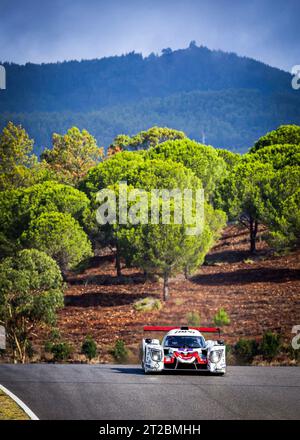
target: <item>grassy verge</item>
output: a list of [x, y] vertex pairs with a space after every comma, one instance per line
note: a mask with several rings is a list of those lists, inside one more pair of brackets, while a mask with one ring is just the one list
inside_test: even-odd
[[1, 390], [0, 391], [0, 420], [29, 420], [29, 418], [23, 410], [8, 396]]

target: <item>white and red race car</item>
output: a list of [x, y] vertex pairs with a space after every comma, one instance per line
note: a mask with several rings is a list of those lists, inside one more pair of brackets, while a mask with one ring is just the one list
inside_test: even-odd
[[223, 375], [226, 371], [226, 358], [224, 341], [218, 340], [205, 340], [202, 334], [203, 332], [211, 333], [220, 332], [220, 328], [210, 327], [180, 327], [158, 326], [145, 326], [144, 331], [154, 332], [152, 331], [167, 332], [163, 338], [161, 344], [158, 339], [151, 339], [147, 338], [142, 340], [142, 367], [145, 373], [149, 373], [160, 372], [168, 370], [183, 370], [206, 371], [215, 374]]

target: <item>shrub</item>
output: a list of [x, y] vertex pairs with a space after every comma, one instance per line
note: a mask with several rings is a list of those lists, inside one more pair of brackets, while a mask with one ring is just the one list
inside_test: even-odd
[[230, 323], [230, 319], [227, 313], [224, 309], [220, 309], [215, 316], [214, 315], [213, 321], [216, 326], [220, 326], [229, 325]]
[[291, 360], [300, 361], [300, 350], [298, 349], [294, 349], [291, 347], [289, 347], [287, 351], [288, 355]]
[[161, 301], [155, 298], [151, 297], [147, 297], [147, 298], [142, 299], [135, 302], [133, 306], [136, 311], [146, 312], [156, 310], [160, 310], [162, 306]]
[[53, 355], [53, 360], [56, 361], [63, 361], [69, 359], [70, 356], [72, 352], [72, 348], [70, 344], [67, 342], [62, 341], [60, 342], [56, 342], [51, 344], [50, 349], [50, 351]]
[[52, 353], [54, 362], [55, 361], [61, 361], [68, 360], [73, 350], [72, 346], [67, 342], [62, 340], [61, 338], [61, 334], [58, 328], [52, 328], [49, 334], [49, 337], [44, 346], [45, 351], [49, 353]]
[[279, 352], [281, 348], [281, 344], [280, 335], [270, 332], [272, 331], [268, 331], [264, 333], [262, 341], [260, 345], [260, 351], [264, 358], [270, 360], [276, 356]]
[[96, 357], [97, 351], [97, 345], [95, 341], [91, 336], [87, 336], [83, 342], [82, 345], [81, 349], [81, 353], [84, 354], [89, 361]]
[[236, 356], [237, 358], [236, 353], [233, 345], [226, 344], [226, 361], [227, 365], [236, 365], [237, 361]]
[[255, 263], [253, 259], [247, 258], [248, 259], [244, 259], [243, 262], [246, 264], [254, 264]]
[[53, 342], [59, 340], [60, 340], [61, 336], [60, 330], [57, 328], [55, 327], [51, 329], [49, 336], [49, 340]]
[[195, 311], [192, 311], [188, 313], [187, 312], [186, 319], [188, 326], [200, 326], [200, 319], [201, 321], [200, 315], [199, 313]]
[[237, 356], [242, 360], [246, 362], [252, 362], [253, 358], [258, 354], [258, 346], [257, 342], [253, 339], [245, 339], [241, 338], [236, 344], [234, 348], [234, 350]]
[[115, 344], [114, 348], [112, 351], [112, 353], [114, 357], [117, 361], [122, 362], [126, 361], [128, 357], [128, 351], [123, 340], [119, 339], [118, 339]]
[[26, 353], [29, 359], [32, 359], [35, 353], [35, 350], [34, 349], [31, 341], [27, 341], [26, 349]]
[[55, 342], [59, 342], [61, 340], [61, 336], [60, 332], [58, 328], [52, 328], [50, 332], [49, 333], [48, 340], [46, 340], [44, 347], [45, 351], [51, 353], [52, 347]]

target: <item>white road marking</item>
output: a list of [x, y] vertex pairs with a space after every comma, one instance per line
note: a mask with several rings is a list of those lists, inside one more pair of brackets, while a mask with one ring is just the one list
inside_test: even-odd
[[4, 386], [0, 384], [0, 390], [1, 390], [15, 401], [23, 410], [28, 416], [31, 420], [39, 420], [39, 419], [30, 409], [27, 405], [23, 402], [15, 395], [5, 387]]

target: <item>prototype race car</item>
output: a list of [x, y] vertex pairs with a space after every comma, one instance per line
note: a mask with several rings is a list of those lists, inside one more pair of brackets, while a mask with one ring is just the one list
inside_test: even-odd
[[142, 344], [142, 367], [145, 373], [149, 373], [160, 372], [168, 370], [183, 370], [206, 371], [215, 374], [223, 375], [226, 371], [226, 359], [224, 342], [220, 340], [205, 340], [202, 334], [203, 332], [212, 333], [218, 332], [220, 336], [220, 329], [213, 327], [180, 327], [158, 326], [145, 326], [144, 331], [154, 332], [153, 331], [167, 332], [161, 343], [158, 339], [143, 339]]

